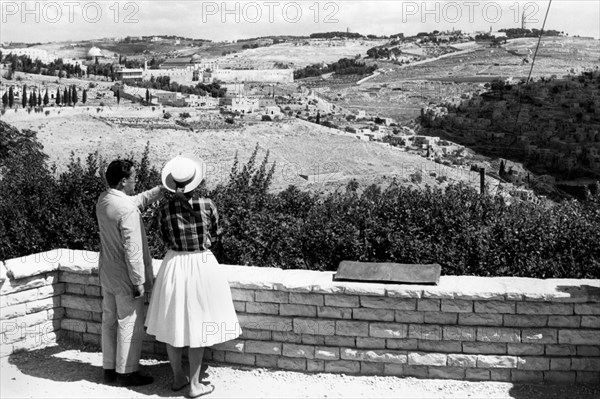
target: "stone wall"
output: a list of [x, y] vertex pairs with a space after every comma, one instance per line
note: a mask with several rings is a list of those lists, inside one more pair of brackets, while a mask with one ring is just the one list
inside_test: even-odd
[[224, 69], [215, 69], [211, 74], [212, 79], [227, 82], [233, 82], [237, 81], [244, 82], [267, 82], [286, 83], [290, 83], [294, 81], [293, 76], [293, 69], [284, 69], [278, 70], [274, 69], [260, 70], [246, 70]]
[[[442, 276], [438, 286], [334, 282], [332, 278], [334, 273], [222, 265], [228, 275], [243, 334], [239, 339], [215, 346], [206, 352], [207, 359], [220, 362], [303, 371], [479, 380], [526, 382], [600, 383], [600, 280], [546, 280], [522, 278], [489, 278], [458, 276]], [[7, 261], [2, 269], [7, 274], [1, 288], [2, 357], [14, 351], [46, 346], [62, 339], [100, 345], [101, 295], [97, 273], [97, 252], [56, 250]], [[144, 345], [145, 353], [165, 355], [164, 345], [147, 336]], [[156, 260], [154, 265], [157, 272], [160, 262]]]

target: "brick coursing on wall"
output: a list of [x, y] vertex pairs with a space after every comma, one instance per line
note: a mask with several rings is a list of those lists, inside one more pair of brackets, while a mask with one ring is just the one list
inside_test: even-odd
[[[243, 331], [242, 337], [213, 347], [205, 352], [207, 359], [218, 362], [301, 371], [519, 382], [600, 383], [600, 280], [545, 280], [518, 278], [486, 278], [459, 276], [442, 276], [438, 286], [335, 282], [332, 278], [334, 273], [222, 265], [229, 278], [234, 302]], [[97, 252], [56, 250], [7, 261], [0, 268], [1, 356], [7, 356], [14, 352], [52, 345], [61, 339], [100, 345], [101, 321], [101, 295], [97, 270]], [[147, 354], [165, 355], [165, 345], [147, 335], [143, 347]], [[155, 273], [161, 263], [155, 260]]]

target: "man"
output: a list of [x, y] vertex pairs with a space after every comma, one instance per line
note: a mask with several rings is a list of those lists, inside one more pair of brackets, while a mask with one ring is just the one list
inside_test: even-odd
[[102, 344], [104, 379], [106, 383], [117, 382], [124, 386], [139, 386], [153, 383], [153, 377], [140, 375], [138, 371], [144, 333], [144, 294], [151, 289], [154, 277], [151, 258], [140, 210], [161, 198], [163, 193], [163, 187], [159, 186], [134, 196], [136, 181], [136, 173], [132, 162], [128, 160], [115, 160], [109, 164], [105, 174], [109, 189], [101, 194], [96, 205], [96, 213], [99, 227], [100, 241], [99, 274], [102, 289], [103, 301], [102, 328]]

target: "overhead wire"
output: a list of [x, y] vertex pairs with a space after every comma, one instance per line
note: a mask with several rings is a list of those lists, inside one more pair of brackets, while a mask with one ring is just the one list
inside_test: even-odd
[[516, 132], [518, 122], [522, 107], [522, 101], [523, 93], [528, 86], [529, 85], [536, 58], [541, 41], [549, 12], [551, 6], [552, 0], [549, 0], [548, 6], [546, 12], [540, 33], [533, 57], [532, 59], [531, 66], [527, 79], [525, 83], [525, 87], [522, 90], [519, 97], [519, 106], [516, 117], [513, 132]]

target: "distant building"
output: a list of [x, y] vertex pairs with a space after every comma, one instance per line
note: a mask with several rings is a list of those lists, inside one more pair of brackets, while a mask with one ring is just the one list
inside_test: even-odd
[[240, 97], [233, 98], [225, 98], [221, 100], [221, 103], [226, 106], [227, 109], [233, 112], [239, 112], [243, 114], [250, 113], [258, 111], [260, 107], [259, 103], [259, 99], [254, 98]]
[[196, 69], [197, 67], [195, 64], [201, 63], [201, 59], [198, 55], [193, 57], [183, 57], [171, 58], [166, 60], [158, 67], [161, 69]]
[[120, 67], [115, 72], [117, 80], [126, 81], [139, 81], [143, 80], [144, 74], [144, 70], [140, 68], [124, 68]]
[[265, 114], [270, 115], [279, 115], [281, 114], [281, 110], [279, 106], [264, 106], [266, 107], [261, 107], [261, 109]]
[[2, 51], [3, 55], [7, 55], [12, 54], [18, 56], [25, 56], [29, 57], [32, 61], [38, 60], [43, 63], [48, 64], [54, 61], [59, 58], [62, 58], [63, 64], [74, 65], [79, 65], [83, 72], [87, 71], [87, 66], [83, 65], [82, 61], [75, 59], [60, 57], [56, 56], [56, 54], [51, 54], [47, 51], [43, 49], [33, 48], [18, 48], [8, 49], [0, 48], [0, 51]]
[[91, 58], [99, 57], [103, 57], [102, 51], [97, 47], [91, 47], [89, 51], [88, 52], [88, 57], [93, 57]]
[[18, 56], [26, 56], [33, 60], [39, 59], [42, 62], [47, 63], [52, 61], [56, 58], [50, 55], [46, 50], [35, 48], [14, 48], [8, 49], [2, 48], [1, 50], [4, 56], [11, 54]]
[[175, 92], [166, 92], [155, 92], [151, 94], [151, 102], [163, 105], [180, 106], [186, 106], [185, 102], [181, 93]]
[[214, 81], [217, 80], [227, 83], [240, 82], [263, 82], [290, 83], [294, 81], [292, 69], [279, 69], [257, 70], [242, 70], [220, 69], [216, 69], [209, 72], [205, 72], [203, 76], [204, 80]]

